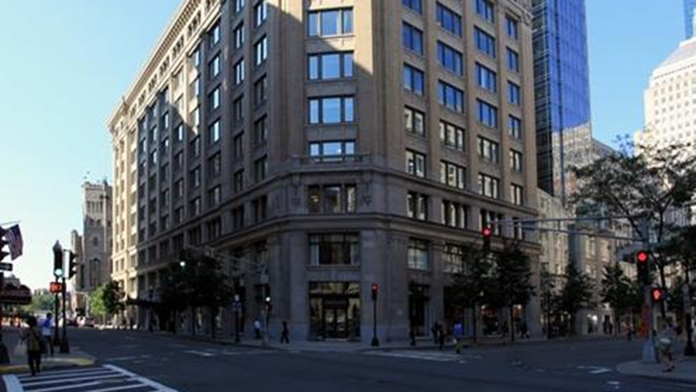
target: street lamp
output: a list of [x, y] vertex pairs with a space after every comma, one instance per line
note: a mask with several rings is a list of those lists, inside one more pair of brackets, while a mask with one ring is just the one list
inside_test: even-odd
[[371, 293], [373, 304], [373, 335], [372, 339], [371, 346], [375, 347], [379, 346], [379, 340], [377, 336], [377, 301], [379, 289], [379, 284], [372, 284], [371, 289]]

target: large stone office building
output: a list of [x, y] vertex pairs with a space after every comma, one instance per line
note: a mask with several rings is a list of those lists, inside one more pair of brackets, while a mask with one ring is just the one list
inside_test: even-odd
[[[458, 314], [444, 293], [464, 243], [480, 242], [480, 229], [495, 220], [514, 220], [536, 215], [536, 166], [531, 17], [529, 0], [256, 0], [184, 0], [147, 62], [109, 120], [114, 156], [114, 277], [130, 298], [156, 302], [165, 269], [185, 247], [212, 249], [235, 260], [242, 273], [234, 278], [242, 301], [246, 326], [262, 313], [264, 297], [272, 298], [271, 328], [288, 319], [296, 339], [370, 339], [373, 319], [370, 285], [379, 284], [377, 332], [382, 340], [406, 339], [411, 325], [417, 334], [427, 334], [432, 323]], [[498, 237], [524, 237], [520, 225], [494, 225]], [[151, 316], [142, 308], [130, 310], [139, 323]], [[536, 252], [530, 237], [523, 245]], [[219, 326], [228, 326], [226, 311]], [[493, 248], [503, 245], [496, 237]]]

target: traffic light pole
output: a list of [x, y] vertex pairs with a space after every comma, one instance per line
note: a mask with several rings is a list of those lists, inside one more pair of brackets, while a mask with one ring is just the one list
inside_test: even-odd
[[[56, 292], [54, 295], [54, 307], [55, 311], [54, 316], [54, 329], [53, 346], [56, 346], [60, 345], [60, 340], [59, 335], [58, 324], [57, 320], [59, 320], [59, 304], [60, 302], [58, 293]], [[57, 277], [56, 278], [56, 283], [60, 283]]]
[[68, 353], [70, 352], [68, 340], [67, 335], [67, 321], [66, 312], [67, 305], [66, 296], [66, 278], [63, 276], [62, 281], [63, 285], [62, 290], [63, 313], [62, 314], [63, 321], [62, 334], [62, 338], [60, 346], [60, 353]]

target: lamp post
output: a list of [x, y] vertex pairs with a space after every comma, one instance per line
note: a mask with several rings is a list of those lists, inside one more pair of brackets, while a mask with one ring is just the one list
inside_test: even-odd
[[[55, 281], [58, 285], [60, 282], [60, 278], [63, 274], [63, 249], [59, 242], [60, 241], [56, 241], [52, 249], [54, 254], [54, 269], [53, 273], [55, 278]], [[53, 343], [51, 343], [55, 346], [61, 345], [61, 342], [59, 334], [59, 327], [58, 322], [60, 315], [59, 309], [60, 303], [59, 291], [56, 291], [54, 296], [55, 310], [55, 317]]]
[[371, 293], [373, 305], [373, 335], [371, 343], [371, 346], [375, 347], [379, 347], [379, 340], [377, 336], [377, 301], [379, 289], [379, 285], [375, 284], [372, 284], [371, 289]]
[[237, 293], [234, 296], [233, 310], [234, 314], [234, 339], [235, 343], [239, 343], [240, 342], [239, 319], [239, 313], [241, 309], [240, 297]]

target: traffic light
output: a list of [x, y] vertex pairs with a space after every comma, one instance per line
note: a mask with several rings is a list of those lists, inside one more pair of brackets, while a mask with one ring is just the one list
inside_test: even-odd
[[8, 254], [9, 256], [9, 252], [4, 251], [3, 249], [8, 243], [9, 242], [5, 239], [5, 235], [7, 231], [1, 227], [0, 228], [0, 263]]
[[649, 270], [648, 266], [649, 262], [649, 255], [647, 251], [642, 250], [637, 252], [635, 257], [636, 261], [636, 264], [638, 281], [643, 284], [649, 284]]
[[378, 296], [379, 290], [379, 285], [377, 284], [372, 284], [371, 287], [371, 296], [373, 301], [376, 301]]
[[653, 301], [653, 303], [657, 304], [666, 300], [667, 296], [667, 291], [663, 288], [656, 287], [651, 289], [651, 297]]
[[77, 266], [75, 261], [77, 256], [74, 252], [70, 251], [68, 252], [69, 256], [68, 267], [69, 265], [68, 272], [68, 278], [70, 279], [74, 276], [76, 275], [77, 270]]
[[57, 294], [62, 292], [63, 290], [63, 284], [59, 282], [51, 282], [50, 285], [50, 293]]
[[63, 259], [63, 251], [62, 247], [58, 246], [54, 246], [53, 250], [54, 254], [54, 266], [53, 270], [54, 272], [54, 276], [58, 278], [63, 277], [63, 266], [64, 268]]
[[266, 309], [267, 313], [270, 313], [272, 310], [272, 304], [270, 295], [265, 297], [265, 301]]
[[484, 252], [490, 252], [491, 246], [491, 238], [493, 234], [492, 228], [489, 226], [487, 226], [483, 228], [481, 233], [483, 237], [483, 248]]

